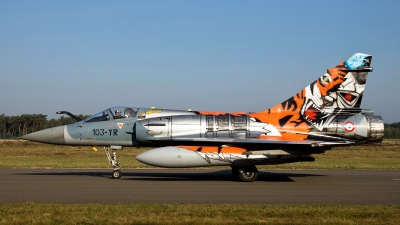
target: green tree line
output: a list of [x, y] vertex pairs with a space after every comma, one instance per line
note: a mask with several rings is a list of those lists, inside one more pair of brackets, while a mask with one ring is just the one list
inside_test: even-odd
[[[30, 133], [48, 128], [64, 125], [71, 124], [77, 121], [72, 118], [67, 116], [67, 117], [62, 116], [57, 119], [52, 119], [48, 120], [47, 115], [39, 114], [24, 114], [17, 116], [7, 116], [3, 114], [0, 114], [0, 138], [13, 138], [21, 136]], [[384, 134], [384, 138], [395, 139], [400, 139], [400, 122], [389, 124], [384, 124], [385, 130]], [[76, 116], [82, 119], [90, 117], [90, 115], [83, 115], [81, 114]]]
[[[24, 114], [17, 116], [7, 116], [3, 114], [0, 114], [0, 138], [13, 138], [21, 136], [30, 133], [48, 128], [69, 124], [76, 122], [73, 118], [61, 116], [59, 119], [52, 119], [48, 120], [47, 115], [39, 114]], [[82, 119], [89, 117], [91, 115], [81, 115], [76, 116]]]
[[385, 128], [384, 134], [384, 138], [395, 139], [399, 139], [400, 137], [400, 122], [396, 122], [398, 123], [386, 124], [384, 124], [384, 130]]

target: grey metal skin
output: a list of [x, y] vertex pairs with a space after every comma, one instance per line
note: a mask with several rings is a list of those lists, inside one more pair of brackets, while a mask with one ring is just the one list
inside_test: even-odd
[[[47, 129], [22, 136], [22, 139], [45, 143], [62, 145], [85, 146], [94, 146], [99, 145], [108, 146], [112, 145], [119, 146], [152, 146], [151, 144], [141, 143], [137, 143], [134, 128], [136, 121], [148, 118], [154, 118], [157, 113], [155, 112], [161, 112], [157, 115], [171, 116], [182, 115], [193, 115], [196, 113], [180, 110], [165, 110], [146, 108], [141, 108], [125, 107], [115, 107], [104, 110], [87, 119], [71, 124]], [[123, 109], [134, 109], [135, 113], [129, 117], [116, 118], [113, 112], [114, 108]]]
[[[142, 142], [159, 140], [168, 141], [176, 141], [186, 139], [193, 141], [213, 142], [220, 139], [224, 142], [236, 140], [247, 140], [248, 142], [257, 141], [260, 135], [275, 137], [281, 136], [280, 132], [275, 127], [268, 123], [258, 122], [246, 115], [235, 116], [233, 115], [221, 115], [217, 116], [211, 115], [190, 115], [164, 116], [160, 115], [160, 117], [140, 120], [136, 125], [137, 140]], [[365, 115], [360, 114], [352, 116], [339, 116], [322, 131], [314, 130], [309, 133], [318, 141], [329, 139], [340, 141], [346, 140], [375, 142], [373, 141], [382, 141], [383, 133], [383, 122], [381, 116]], [[344, 123], [351, 121], [354, 125], [354, 132], [346, 132], [344, 128]], [[270, 144], [266, 139], [261, 141]], [[146, 133], [142, 137], [140, 133]]]

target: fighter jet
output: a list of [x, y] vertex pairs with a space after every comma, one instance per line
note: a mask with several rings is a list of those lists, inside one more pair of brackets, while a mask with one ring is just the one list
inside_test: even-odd
[[121, 166], [117, 158], [117, 151], [127, 146], [148, 147], [154, 148], [138, 155], [136, 159], [143, 163], [159, 167], [174, 168], [204, 167], [211, 166], [231, 166], [234, 178], [240, 181], [249, 182], [255, 181], [258, 176], [257, 165], [280, 164], [316, 160], [311, 155], [319, 154], [336, 147], [377, 142], [381, 142], [384, 132], [382, 117], [374, 115], [374, 111], [360, 108], [368, 73], [372, 71], [371, 65], [372, 55], [357, 53], [352, 55], [332, 68], [308, 86], [284, 102], [264, 111], [248, 113], [240, 112], [233, 113], [134, 107], [110, 107], [82, 121], [67, 111], [57, 112], [61, 114], [65, 113], [76, 119], [77, 123], [51, 128], [25, 135], [22, 139], [59, 145], [86, 146], [103, 146], [110, 163], [114, 168], [112, 177], [117, 179], [121, 177]]

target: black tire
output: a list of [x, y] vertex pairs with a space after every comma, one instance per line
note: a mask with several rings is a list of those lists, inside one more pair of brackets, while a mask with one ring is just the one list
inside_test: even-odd
[[256, 167], [254, 166], [248, 166], [243, 169], [243, 171], [242, 171], [238, 169], [239, 173], [238, 174], [238, 179], [243, 182], [254, 182], [258, 177], [258, 171]]
[[120, 179], [120, 178], [122, 175], [121, 171], [119, 170], [114, 170], [112, 174], [112, 178], [115, 179]]

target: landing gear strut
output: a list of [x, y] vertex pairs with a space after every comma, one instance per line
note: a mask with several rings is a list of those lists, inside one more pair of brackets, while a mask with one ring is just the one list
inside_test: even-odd
[[233, 167], [232, 165], [232, 172], [235, 179], [244, 182], [252, 182], [258, 179], [258, 172], [257, 168], [253, 165], [250, 166], [242, 167]]
[[114, 168], [114, 170], [112, 174], [112, 178], [115, 179], [119, 179], [122, 175], [121, 169], [122, 169], [118, 160], [117, 159], [116, 154], [116, 150], [121, 150], [122, 148], [122, 146], [111, 146], [112, 151], [112, 155], [110, 155], [109, 148], [108, 146], [104, 146], [104, 149], [106, 153], [108, 159], [110, 163]]

